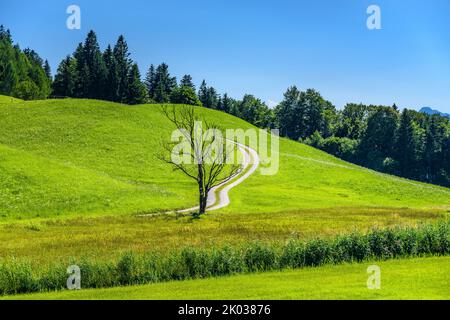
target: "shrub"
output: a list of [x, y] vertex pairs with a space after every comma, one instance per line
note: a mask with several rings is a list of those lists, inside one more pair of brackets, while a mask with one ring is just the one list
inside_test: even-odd
[[257, 242], [252, 244], [248, 245], [245, 249], [244, 257], [245, 265], [248, 271], [263, 271], [267, 270], [272, 269], [276, 266], [276, 255], [274, 249], [271, 247]]
[[33, 292], [37, 291], [38, 287], [34, 277], [32, 273], [32, 269], [30, 264], [25, 262], [18, 262], [14, 260], [8, 263], [4, 263], [0, 265], [0, 292], [3, 294], [17, 294], [22, 293]]
[[188, 247], [181, 251], [181, 262], [184, 268], [184, 272], [188, 278], [202, 278], [211, 275], [211, 269], [210, 264], [211, 260], [207, 252], [201, 249], [192, 248]]
[[357, 234], [350, 234], [352, 235], [338, 237], [334, 243], [332, 250], [333, 255], [332, 259], [334, 263], [351, 262], [355, 261], [360, 262], [368, 258], [370, 254], [370, 247], [367, 238], [361, 236]]
[[305, 258], [304, 260], [305, 252], [305, 245], [303, 242], [296, 240], [290, 240], [284, 247], [280, 259], [280, 268], [302, 268], [305, 264]]
[[304, 262], [305, 266], [318, 266], [323, 264], [327, 262], [332, 262], [331, 255], [331, 247], [329, 241], [317, 239], [306, 244], [304, 252]]
[[215, 276], [225, 275], [239, 273], [244, 272], [245, 268], [245, 265], [240, 255], [241, 252], [236, 250], [229, 246], [225, 246], [220, 249], [213, 249], [211, 253], [211, 264], [212, 274]]

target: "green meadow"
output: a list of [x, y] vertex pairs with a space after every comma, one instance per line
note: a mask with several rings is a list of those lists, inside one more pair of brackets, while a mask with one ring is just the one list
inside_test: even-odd
[[[161, 139], [169, 139], [173, 128], [160, 112], [160, 105], [129, 106], [100, 101], [69, 99], [25, 102], [2, 106], [0, 110], [1, 178], [1, 189], [0, 208], [3, 221], [28, 218], [113, 215], [146, 213], [195, 205], [196, 197], [194, 182], [174, 171], [156, 158], [161, 151]], [[245, 187], [232, 190], [232, 205], [222, 211], [232, 213], [276, 212], [316, 208], [357, 207], [380, 207], [445, 209], [450, 207], [450, 190], [443, 188], [384, 175], [349, 164], [325, 153], [295, 142], [282, 139], [280, 145], [280, 169], [278, 174], [272, 176], [254, 175], [245, 182]], [[198, 112], [208, 121], [215, 121], [225, 128], [252, 128], [249, 124], [232, 116], [213, 110], [198, 108]]]
[[[140, 286], [120, 287], [105, 289], [92, 289], [76, 291], [66, 291], [4, 297], [8, 299], [114, 299], [164, 299], [168, 300], [199, 299], [213, 299], [217, 300], [240, 299], [354, 299], [362, 300], [367, 299], [373, 300], [378, 299], [440, 299], [445, 300], [450, 298], [450, 278], [448, 274], [450, 267], [450, 257], [435, 258], [421, 258], [370, 262], [339, 265], [329, 265], [320, 267], [292, 270], [196, 280], [178, 281]], [[367, 289], [367, 283], [368, 277], [367, 268], [372, 265], [380, 266], [381, 275], [381, 289]]]
[[[386, 175], [351, 164], [308, 146], [281, 137], [279, 155], [279, 172], [273, 176], [263, 175], [259, 170], [230, 192], [231, 204], [223, 209], [208, 213], [195, 221], [189, 217], [170, 214], [142, 217], [142, 215], [195, 206], [198, 197], [195, 182], [161, 162], [157, 157], [162, 151], [162, 141], [169, 139], [174, 128], [162, 114], [160, 105], [143, 105], [131, 106], [96, 100], [77, 99], [25, 101], [2, 96], [0, 102], [0, 260], [24, 260], [38, 266], [79, 258], [102, 260], [114, 259], [126, 252], [163, 252], [188, 246], [205, 248], [223, 245], [239, 245], [254, 241], [282, 243], [293, 238], [307, 240], [400, 225], [416, 226], [423, 223], [448, 219], [450, 208], [450, 189]], [[305, 285], [304, 293], [294, 293], [294, 288], [270, 284], [274, 292], [262, 295], [268, 288], [261, 287], [232, 296], [238, 288], [232, 287], [241, 281], [255, 281], [262, 286], [268, 283], [266, 276], [280, 282], [284, 276], [325, 278], [325, 274], [334, 270], [354, 280], [355, 265], [255, 275], [196, 281], [170, 285], [204, 285], [209, 294], [201, 295], [201, 289], [192, 298], [220, 298], [220, 292], [208, 291], [216, 283], [230, 280], [229, 298], [283, 297], [300, 298], [307, 297], [332, 298], [344, 288], [329, 288], [311, 294], [313, 282]], [[223, 129], [232, 128], [250, 129], [254, 127], [242, 120], [222, 112], [198, 107], [195, 111], [206, 120], [219, 123]], [[59, 293], [47, 296], [53, 298], [68, 296], [84, 298], [125, 297], [133, 287], [79, 293]], [[159, 291], [150, 288], [162, 288], [166, 284], [157, 284], [139, 289], [129, 298], [171, 298], [173, 290]], [[398, 294], [390, 293], [379, 298], [408, 297], [414, 295], [398, 284]], [[353, 294], [349, 291], [340, 296], [345, 297], [377, 298], [376, 294], [366, 295], [357, 290]], [[440, 259], [424, 260], [424, 265], [434, 269]]]

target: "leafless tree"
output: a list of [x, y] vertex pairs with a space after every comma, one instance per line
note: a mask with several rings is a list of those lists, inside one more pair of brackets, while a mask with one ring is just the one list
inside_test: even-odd
[[[172, 166], [174, 170], [178, 170], [196, 181], [198, 185], [199, 197], [199, 211], [193, 214], [197, 216], [204, 214], [206, 210], [209, 190], [233, 178], [239, 171], [241, 166], [234, 163], [227, 164], [227, 160], [230, 152], [234, 152], [236, 145], [231, 142], [232, 148], [229, 147], [230, 143], [223, 137], [223, 133], [217, 125], [213, 124], [198, 116], [195, 111], [195, 107], [187, 106], [163, 106], [161, 110], [164, 115], [175, 127], [180, 136], [190, 148], [182, 148], [181, 151], [175, 147], [179, 141], [162, 142], [163, 146], [164, 154], [160, 155], [159, 159]], [[190, 161], [174, 161], [174, 155]], [[204, 134], [213, 132], [213, 134]]]

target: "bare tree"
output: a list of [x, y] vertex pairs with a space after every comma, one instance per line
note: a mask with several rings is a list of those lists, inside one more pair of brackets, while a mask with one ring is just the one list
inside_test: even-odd
[[233, 178], [239, 171], [241, 166], [234, 163], [228, 164], [226, 159], [230, 159], [229, 155], [235, 150], [235, 144], [223, 138], [222, 132], [217, 125], [211, 123], [202, 118], [198, 117], [195, 112], [195, 107], [187, 106], [162, 106], [162, 113], [171, 123], [175, 125], [177, 136], [184, 141], [186, 147], [180, 148], [176, 147], [180, 145], [180, 141], [163, 142], [164, 154], [159, 156], [159, 159], [172, 166], [174, 170], [178, 170], [196, 181], [198, 185], [199, 197], [199, 212], [193, 214], [197, 216], [205, 213], [207, 205], [209, 191], [213, 188]]

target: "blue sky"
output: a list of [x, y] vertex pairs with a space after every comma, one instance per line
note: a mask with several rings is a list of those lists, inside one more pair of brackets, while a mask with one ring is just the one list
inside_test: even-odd
[[[23, 48], [30, 47], [49, 60], [54, 71], [62, 58], [73, 51], [78, 42], [82, 41], [90, 29], [96, 30], [102, 50], [109, 43], [114, 43], [120, 33], [125, 36], [134, 60], [138, 63], [143, 75], [150, 64], [168, 63], [173, 74], [179, 77], [186, 73], [192, 74], [197, 86], [203, 78], [221, 92], [226, 92], [238, 99], [245, 93], [251, 93], [266, 101], [279, 102], [287, 87], [294, 84], [303, 89], [314, 88], [339, 108], [348, 102], [358, 102], [390, 105], [395, 102], [398, 106], [417, 109], [423, 106], [430, 106], [450, 113], [450, 1], [446, 0], [344, 0], [284, 1], [222, 0], [106, 1], [56, 0], [28, 1], [18, 0], [0, 3], [0, 23], [11, 29], [14, 38]], [[66, 25], [66, 7], [76, 3], [81, 9], [81, 30], [67, 30]], [[381, 8], [382, 30], [368, 30], [366, 8], [375, 3]]]

